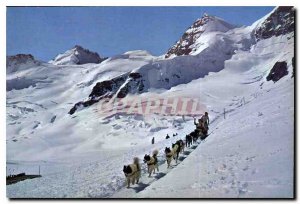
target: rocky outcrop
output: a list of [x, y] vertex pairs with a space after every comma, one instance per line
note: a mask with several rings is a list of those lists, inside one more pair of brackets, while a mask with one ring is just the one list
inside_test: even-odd
[[78, 102], [70, 109], [69, 114], [73, 114], [81, 107], [87, 107], [92, 105], [98, 102], [103, 99], [110, 99], [115, 96], [117, 98], [122, 98], [126, 97], [128, 93], [140, 93], [144, 91], [144, 89], [142, 75], [139, 73], [132, 72], [132, 73], [125, 74], [117, 77], [110, 80], [99, 82], [94, 86], [87, 100]]
[[7, 66], [11, 65], [13, 62], [21, 64], [23, 63], [27, 63], [29, 61], [35, 61], [34, 57], [30, 54], [16, 54], [18, 55], [8, 56], [7, 55], [7, 59], [6, 66]]
[[41, 64], [40, 62], [36, 61], [32, 55], [30, 54], [16, 54], [18, 55], [8, 56], [6, 58], [6, 67], [7, 73], [10, 73], [15, 72], [19, 70], [29, 68], [27, 67], [37, 66]]
[[193, 23], [182, 36], [178, 42], [168, 50], [169, 51], [165, 54], [165, 58], [168, 58], [173, 55], [176, 56], [189, 55], [193, 50], [193, 46], [192, 46], [201, 35], [205, 32], [212, 32], [216, 31], [225, 32], [233, 28], [234, 28], [234, 26], [228, 23], [217, 17], [204, 14], [204, 16]]
[[21, 70], [23, 70], [34, 66], [38, 66], [42, 63], [34, 59], [34, 57], [30, 54], [16, 54], [18, 55], [8, 56], [6, 58], [6, 72], [9, 73], [15, 72]]
[[269, 81], [272, 80], [274, 83], [281, 79], [283, 77], [287, 75], [288, 73], [287, 67], [287, 63], [284, 61], [282, 62], [276, 62], [273, 67], [270, 71], [270, 72], [266, 78], [268, 82]]
[[282, 6], [278, 7], [261, 23], [259, 25], [254, 31], [254, 35], [257, 41], [269, 38], [273, 36], [277, 36], [287, 34], [295, 31], [295, 26], [294, 22], [295, 18], [295, 11], [294, 7], [290, 6]]

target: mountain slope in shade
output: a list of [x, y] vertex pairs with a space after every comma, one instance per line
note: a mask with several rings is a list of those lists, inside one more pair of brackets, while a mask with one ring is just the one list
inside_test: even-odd
[[95, 52], [93, 52], [78, 45], [75, 46], [75, 47], [70, 50], [67, 50], [66, 52], [55, 57], [55, 59], [50, 61], [49, 63], [56, 65], [78, 65], [90, 63], [99, 63], [104, 60], [99, 56], [99, 54]]

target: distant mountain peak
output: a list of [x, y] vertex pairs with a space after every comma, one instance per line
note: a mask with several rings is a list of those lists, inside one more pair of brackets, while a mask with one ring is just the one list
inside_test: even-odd
[[77, 45], [75, 45], [72, 49], [83, 51], [88, 52], [92, 52], [93, 54], [93, 52], [87, 49], [82, 47], [83, 46]]
[[79, 45], [76, 45], [72, 48], [81, 49], [85, 49], [83, 47]]
[[186, 31], [182, 36], [179, 41], [175, 42], [177, 43], [171, 47], [166, 54], [165, 57], [168, 58], [173, 55], [174, 56], [189, 55], [192, 51], [192, 46], [196, 41], [203, 33], [214, 32], [218, 31], [221, 32], [226, 32], [231, 29], [235, 28], [235, 26], [226, 22], [222, 19], [215, 16], [209, 15], [205, 12], [202, 17], [196, 20]]
[[76, 65], [91, 63], [99, 63], [104, 60], [99, 56], [100, 55], [96, 52], [93, 52], [87, 49], [86, 49], [79, 45], [75, 45], [72, 49], [66, 51], [65, 53], [57, 55], [54, 60], [50, 60], [52, 61], [48, 62], [57, 65]]
[[25, 69], [29, 67], [35, 66], [40, 64], [40, 62], [36, 60], [35, 59], [33, 55], [29, 54], [16, 54], [18, 55], [8, 56], [6, 58], [6, 65], [7, 73], [11, 73], [16, 71]]

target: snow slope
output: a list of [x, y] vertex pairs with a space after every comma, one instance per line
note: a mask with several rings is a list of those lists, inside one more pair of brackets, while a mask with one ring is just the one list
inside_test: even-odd
[[[263, 58], [263, 62], [258, 63], [259, 65], [248, 64], [249, 67], [242, 67], [244, 53], [237, 54], [238, 64], [235, 59], [229, 60], [224, 70], [193, 82], [173, 88], [163, 95], [174, 95], [173, 90], [178, 95], [194, 93], [196, 89], [195, 84], [203, 84], [201, 93], [205, 96], [209, 92], [210, 96], [202, 103], [213, 104], [211, 112], [217, 113], [210, 128], [211, 135], [203, 142], [176, 167], [170, 171], [165, 170], [161, 173], [162, 177], [158, 181], [150, 182], [148, 178], [141, 179], [141, 184], [131, 190], [122, 190], [113, 195], [113, 197], [128, 198], [210, 198], [261, 198], [265, 197], [272, 198], [293, 198], [294, 180], [294, 119], [294, 81], [291, 77], [292, 69], [290, 60], [289, 66], [289, 74], [276, 83], [266, 81], [267, 69], [276, 60], [289, 60], [293, 57], [293, 40], [287, 40], [289, 36], [265, 40], [252, 47], [251, 52], [256, 61], [258, 52]], [[227, 109], [226, 120], [222, 114], [223, 108]], [[251, 61], [251, 55], [247, 53], [247, 62]], [[273, 52], [274, 48], [279, 52]], [[230, 92], [224, 91], [230, 88]], [[230, 80], [231, 84], [225, 83]], [[216, 82], [220, 83], [220, 86]]]
[[[65, 127], [70, 127], [78, 123], [85, 123], [79, 120], [75, 117], [71, 117], [67, 114], [74, 102], [79, 100], [88, 94], [97, 81], [107, 77], [111, 77], [143, 65], [149, 62], [154, 57], [138, 58], [133, 55], [127, 54], [125, 59], [116, 57], [115, 59], [110, 58], [98, 65], [92, 64], [84, 65], [65, 65], [57, 66], [44, 63], [39, 66], [29, 66], [26, 70], [22, 70], [7, 75], [7, 83], [11, 84], [10, 89], [7, 94], [7, 158], [15, 160], [15, 159], [22, 160], [25, 156], [29, 160], [42, 155], [41, 151], [46, 151], [50, 148], [55, 147], [62, 144], [69, 145], [69, 140], [76, 143], [83, 140], [74, 136], [80, 133], [74, 133], [75, 130], [68, 128], [64, 131]], [[58, 141], [63, 134], [64, 140], [55, 142], [54, 136], [47, 135], [56, 135]], [[24, 87], [18, 87], [18, 84], [28, 85]], [[84, 140], [89, 138], [81, 136]], [[36, 148], [28, 148], [32, 146]], [[68, 135], [71, 136], [68, 140]]]
[[127, 194], [126, 197], [152, 198], [226, 198], [293, 198], [294, 179], [293, 175], [294, 165], [294, 140], [293, 121], [294, 113], [293, 94], [289, 90], [294, 86], [291, 80], [281, 88], [266, 90], [259, 92], [257, 97], [252, 99], [246, 104], [235, 109], [227, 115], [225, 120], [221, 117], [212, 124], [210, 128], [213, 131], [209, 137], [203, 142], [179, 165], [165, 176], [139, 193]]
[[6, 64], [6, 72], [10, 74], [11, 73], [22, 70], [26, 70], [29, 67], [37, 66], [41, 63], [39, 61], [35, 60], [33, 56], [29, 54], [17, 54], [19, 55], [12, 56], [8, 56], [6, 59], [7, 63]]

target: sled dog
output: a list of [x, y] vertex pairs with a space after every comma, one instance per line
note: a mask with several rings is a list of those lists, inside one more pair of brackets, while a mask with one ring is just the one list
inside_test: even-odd
[[124, 165], [123, 170], [124, 173], [126, 178], [127, 188], [131, 187], [130, 186], [130, 183], [132, 183], [132, 185], [137, 184], [141, 175], [141, 169], [140, 167], [139, 160], [136, 156], [133, 161], [133, 164], [128, 165]]

